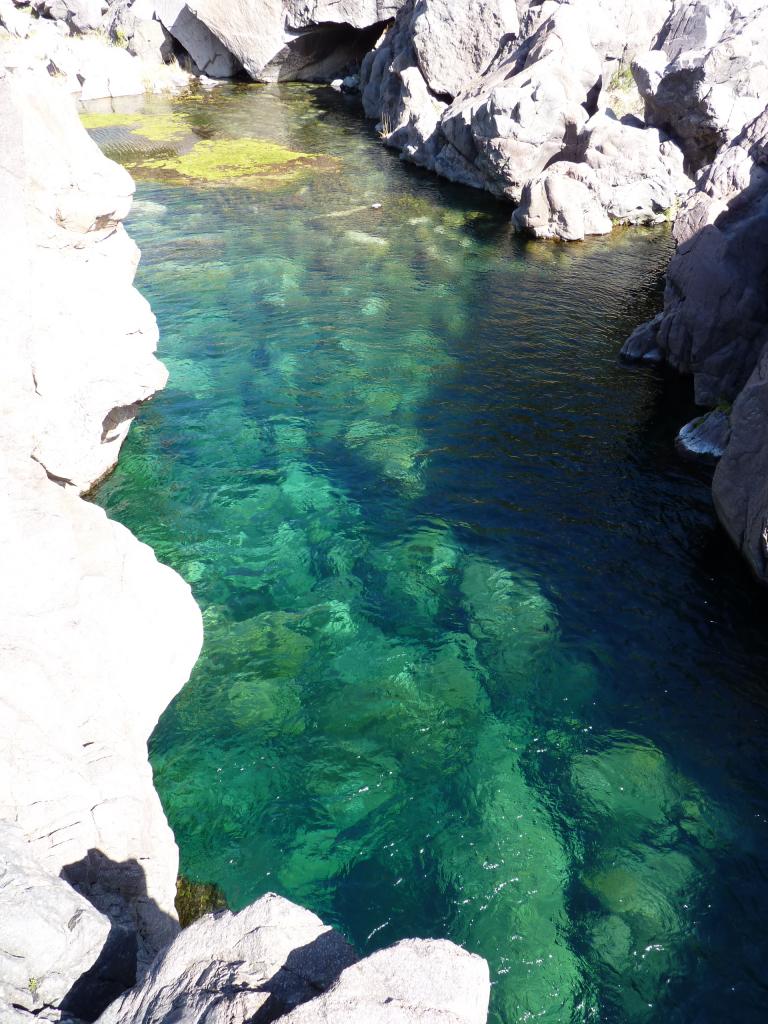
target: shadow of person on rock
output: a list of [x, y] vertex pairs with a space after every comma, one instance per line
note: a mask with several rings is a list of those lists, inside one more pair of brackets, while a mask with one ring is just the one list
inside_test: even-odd
[[158, 950], [173, 940], [179, 929], [178, 922], [169, 914], [162, 910], [148, 894], [144, 868], [135, 858], [117, 863], [98, 849], [91, 849], [81, 860], [65, 866], [60, 876], [110, 921], [111, 928], [101, 953], [90, 969], [77, 980], [61, 1003], [60, 1010], [86, 1021], [94, 1021], [116, 997], [132, 986], [144, 972]]

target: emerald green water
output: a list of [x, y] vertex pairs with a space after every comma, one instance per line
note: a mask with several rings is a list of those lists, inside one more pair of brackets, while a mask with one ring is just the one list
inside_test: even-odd
[[[618, 366], [616, 354], [628, 329], [655, 309], [670, 245], [666, 232], [630, 232], [572, 248], [524, 243], [511, 234], [506, 209], [410, 169], [379, 145], [350, 104], [324, 89], [285, 86], [225, 88], [173, 108], [189, 139], [255, 136], [325, 158], [300, 178], [256, 184], [184, 185], [142, 177], [128, 228], [144, 252], [138, 282], [158, 316], [171, 383], [141, 414], [98, 501], [190, 581], [204, 614], [207, 643], [192, 679], [159, 722], [151, 748], [157, 786], [180, 847], [184, 874], [221, 885], [234, 909], [273, 889], [313, 909], [367, 952], [408, 935], [449, 937], [488, 958], [493, 978], [492, 1022], [758, 1022], [766, 1017], [766, 733], [767, 606], [714, 524], [706, 471], [677, 461], [670, 442], [691, 408], [681, 384]], [[143, 145], [122, 128], [94, 132], [107, 151], [134, 166]]]

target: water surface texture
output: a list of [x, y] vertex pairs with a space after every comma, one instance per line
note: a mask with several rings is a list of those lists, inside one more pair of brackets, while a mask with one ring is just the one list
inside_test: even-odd
[[141, 176], [129, 229], [144, 252], [138, 281], [159, 319], [170, 387], [143, 410], [99, 501], [191, 582], [204, 614], [208, 639], [192, 680], [163, 717], [151, 744], [156, 781], [189, 877], [220, 884], [235, 909], [272, 889], [306, 905], [368, 952], [409, 935], [449, 937], [488, 958], [493, 978], [492, 1021], [699, 1024], [766, 1020], [768, 859], [766, 855], [768, 608], [714, 523], [706, 472], [676, 459], [671, 440], [689, 410], [684, 388], [652, 372], [622, 369], [616, 355], [627, 330], [655, 309], [670, 245], [667, 231], [630, 232], [572, 247], [525, 243], [511, 234], [507, 209], [408, 168], [380, 146], [350, 103], [322, 88], [229, 87], [176, 103], [172, 121], [185, 140], [257, 137], [321, 159], [258, 182], [184, 183], [141, 163], [143, 142], [133, 129], [103, 126], [95, 137]]

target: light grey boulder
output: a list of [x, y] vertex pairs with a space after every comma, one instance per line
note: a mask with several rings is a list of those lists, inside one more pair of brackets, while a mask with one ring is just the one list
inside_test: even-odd
[[84, 33], [95, 30], [100, 27], [103, 15], [108, 5], [100, 0], [34, 0], [33, 7], [41, 15], [67, 24], [70, 28], [79, 33]]
[[512, 0], [465, 0], [461, 3], [455, 3], [450, 0], [417, 0], [412, 9], [410, 28], [417, 65], [431, 93], [439, 97], [452, 99], [471, 81], [488, 67], [504, 41], [519, 34], [519, 24], [516, 7]]
[[675, 447], [682, 455], [699, 461], [714, 462], [721, 458], [729, 442], [730, 436], [730, 418], [728, 412], [722, 409], [715, 409], [693, 420], [683, 426], [675, 439]]
[[513, 214], [513, 222], [518, 230], [536, 237], [574, 241], [592, 235], [609, 233], [614, 224], [651, 225], [668, 220], [679, 196], [689, 183], [683, 171], [683, 163], [681, 151], [653, 129], [645, 129], [598, 111], [588, 122], [580, 136], [579, 162], [557, 161], [524, 187], [520, 204]]
[[600, 235], [610, 233], [613, 224], [605, 209], [601, 195], [601, 185], [595, 172], [585, 164], [566, 161], [558, 161], [523, 187], [521, 202], [513, 214], [513, 223], [518, 231], [536, 238], [569, 241], [583, 240], [587, 235]]
[[99, 1024], [169, 1024], [176, 1021], [228, 1024], [232, 1021], [269, 1022], [324, 991], [358, 958], [345, 939], [310, 912], [274, 894], [268, 894], [235, 915], [225, 911], [202, 918], [183, 931], [157, 958], [141, 983], [118, 1000], [99, 1018]]
[[764, 44], [768, 33], [768, 4], [759, 0], [741, 6], [726, 0], [697, 0], [677, 7], [660, 33], [658, 44], [668, 59], [662, 71], [657, 57], [639, 57], [635, 64], [637, 85], [644, 99], [646, 120], [670, 134], [683, 148], [689, 169], [694, 172], [711, 162], [720, 146], [732, 140], [762, 110], [768, 90], [768, 47]]
[[0, 821], [0, 1005], [22, 1008], [32, 1014], [59, 1007], [82, 976], [94, 966], [107, 942], [111, 923], [68, 884], [40, 866], [19, 827]]
[[177, 0], [158, 0], [160, 18], [172, 34], [182, 43], [199, 66], [200, 42], [194, 38], [190, 15], [210, 32], [228, 54], [256, 81], [269, 81], [302, 79], [328, 81], [345, 76], [350, 68], [358, 63], [374, 43], [384, 23], [395, 15], [404, 0], [322, 0], [310, 3], [305, 0], [239, 0], [189, 0], [184, 12], [174, 20], [165, 13], [163, 5]]
[[389, 948], [379, 951], [345, 970], [327, 993], [300, 1006], [282, 1018], [283, 1024], [426, 1024], [486, 1024], [490, 985], [487, 962], [446, 940], [404, 940]]
[[262, 1024], [278, 1019], [289, 1024], [313, 1024], [317, 1022], [344, 1024], [485, 1024], [490, 988], [487, 962], [444, 940], [407, 940], [358, 962], [356, 954], [340, 935], [323, 924], [315, 915], [274, 894], [268, 894], [236, 915], [224, 912], [205, 917], [181, 933], [167, 950], [159, 955], [144, 980], [109, 1007], [97, 1024], [169, 1024], [180, 1019], [189, 1024], [228, 1024], [241, 1020]]
[[182, 0], [155, 0], [156, 16], [171, 36], [178, 40], [189, 54], [199, 72], [211, 78], [218, 79], [234, 77], [242, 68], [241, 64], [227, 47], [196, 14], [190, 6]]

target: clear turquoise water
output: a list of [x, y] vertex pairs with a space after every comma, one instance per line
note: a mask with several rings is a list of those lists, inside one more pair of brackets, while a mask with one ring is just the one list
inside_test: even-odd
[[[493, 980], [493, 1022], [754, 1022], [766, 1020], [768, 865], [766, 855], [767, 605], [714, 525], [705, 471], [676, 460], [670, 441], [690, 410], [685, 387], [662, 376], [619, 367], [616, 353], [629, 328], [656, 308], [670, 241], [664, 232], [629, 232], [573, 248], [524, 244], [510, 233], [507, 210], [403, 166], [365, 130], [354, 108], [328, 91], [303, 87], [229, 88], [177, 106], [177, 113], [200, 138], [254, 134], [339, 161], [298, 182], [273, 188], [185, 187], [143, 179], [129, 228], [144, 252], [138, 283], [159, 317], [170, 386], [141, 412], [117, 469], [96, 498], [189, 580], [204, 611], [208, 639], [192, 679], [158, 724], [151, 750], [157, 785], [177, 838], [186, 875], [220, 884], [235, 909], [271, 889], [309, 906], [367, 951], [409, 935], [448, 936], [489, 958]], [[131, 162], [137, 144], [118, 129], [95, 133], [109, 151]]]

